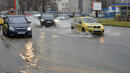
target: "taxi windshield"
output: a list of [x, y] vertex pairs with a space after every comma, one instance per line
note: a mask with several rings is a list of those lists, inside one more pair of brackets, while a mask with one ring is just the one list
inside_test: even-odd
[[96, 20], [88, 18], [83, 18], [83, 22], [86, 23], [98, 23]]

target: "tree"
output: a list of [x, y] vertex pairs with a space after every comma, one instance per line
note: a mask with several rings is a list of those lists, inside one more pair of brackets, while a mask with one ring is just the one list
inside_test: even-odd
[[[25, 11], [41, 11], [45, 12], [49, 5], [50, 6], [51, 6], [52, 9], [56, 9], [56, 3], [53, 2], [55, 1], [49, 0], [19, 0], [19, 5], [21, 13], [23, 13]], [[0, 10], [4, 10], [13, 8], [14, 6], [14, 0], [0, 0], [0, 7], [1, 5]]]

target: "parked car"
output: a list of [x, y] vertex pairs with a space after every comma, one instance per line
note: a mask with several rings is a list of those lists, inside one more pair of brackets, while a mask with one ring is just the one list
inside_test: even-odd
[[16, 15], [16, 10], [11, 9], [10, 11], [9, 9], [9, 15]]
[[32, 11], [32, 15], [35, 17], [39, 18], [41, 15], [41, 13], [37, 11]]
[[21, 35], [25, 36], [32, 37], [32, 29], [30, 24], [31, 22], [30, 23], [24, 15], [11, 15], [7, 16], [3, 25], [2, 24], [3, 34], [9, 37], [16, 36], [23, 36]]
[[90, 17], [75, 17], [72, 23], [71, 28], [73, 31], [74, 29], [79, 31], [82, 32], [89, 32], [93, 34], [99, 34], [103, 35], [104, 31], [104, 26], [103, 25], [99, 23], [95, 20]]
[[1, 11], [0, 13], [0, 17], [3, 18], [5, 18], [8, 14], [9, 16], [9, 12], [7, 11]]
[[51, 26], [55, 25], [54, 16], [53, 14], [47, 13], [43, 13], [40, 18], [41, 26], [48, 26], [46, 27]]
[[82, 14], [77, 14], [79, 13], [73, 15], [76, 17], [80, 17], [81, 15]]
[[69, 15], [70, 18], [73, 18], [74, 16], [73, 12], [72, 14], [71, 12]]
[[59, 14], [57, 18], [63, 20], [69, 19], [69, 14]]
[[28, 16], [32, 16], [32, 13], [30, 11], [26, 11], [25, 10], [24, 15]]

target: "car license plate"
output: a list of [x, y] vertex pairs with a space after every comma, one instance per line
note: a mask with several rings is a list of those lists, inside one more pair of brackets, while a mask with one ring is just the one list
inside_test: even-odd
[[93, 30], [96, 31], [101, 31], [99, 30]]
[[25, 34], [25, 32], [19, 32], [16, 34]]
[[47, 23], [51, 23], [51, 21], [47, 21]]

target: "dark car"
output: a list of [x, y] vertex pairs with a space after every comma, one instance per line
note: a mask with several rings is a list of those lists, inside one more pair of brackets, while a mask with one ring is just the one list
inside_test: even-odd
[[49, 13], [43, 13], [40, 18], [41, 26], [48, 26], [46, 27], [51, 26], [55, 25], [54, 19], [54, 15]]
[[25, 36], [32, 37], [32, 31], [30, 23], [24, 15], [10, 15], [8, 16], [7, 16], [3, 25], [2, 26], [3, 30], [3, 34], [9, 37], [16, 36]]
[[73, 18], [74, 16], [73, 12], [72, 14], [71, 12], [69, 15], [70, 18]]
[[9, 12], [7, 11], [1, 11], [0, 14], [1, 18], [5, 18], [8, 14], [9, 16]]

